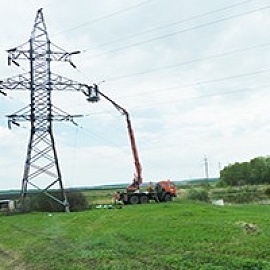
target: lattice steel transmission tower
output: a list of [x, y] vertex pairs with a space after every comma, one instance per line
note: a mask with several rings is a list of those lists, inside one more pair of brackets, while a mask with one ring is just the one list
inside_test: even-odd
[[[30, 105], [8, 116], [9, 127], [12, 124], [19, 125], [18, 121], [30, 121], [31, 127], [29, 140], [21, 188], [21, 203], [24, 204], [29, 185], [33, 188], [44, 193], [62, 205], [65, 211], [69, 213], [69, 205], [63, 183], [56, 150], [52, 127], [53, 121], [73, 121], [76, 115], [70, 115], [53, 106], [51, 94], [53, 90], [68, 91], [80, 91], [88, 97], [88, 101], [95, 102], [99, 100], [98, 93], [94, 87], [71, 80], [51, 72], [51, 61], [62, 61], [70, 63], [74, 67], [75, 67], [71, 60], [71, 55], [79, 53], [79, 51], [68, 53], [50, 42], [47, 31], [42, 11], [40, 8], [37, 13], [29, 42], [15, 48], [8, 50], [8, 65], [12, 64], [19, 65], [17, 60], [22, 59], [27, 59], [30, 63], [30, 72], [6, 79], [0, 82], [0, 93], [7, 95], [5, 90], [30, 90]], [[57, 198], [52, 194], [50, 189], [56, 189], [56, 185], [60, 189], [62, 198]]]

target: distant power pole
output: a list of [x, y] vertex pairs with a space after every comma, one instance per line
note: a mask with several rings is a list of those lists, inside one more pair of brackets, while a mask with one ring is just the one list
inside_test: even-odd
[[218, 165], [219, 175], [219, 177], [222, 169], [221, 162], [218, 162]]
[[209, 178], [209, 171], [208, 160], [206, 156], [204, 158], [204, 164], [205, 178], [207, 181]]
[[[19, 126], [19, 121], [30, 121], [31, 127], [30, 134], [21, 188], [21, 203], [23, 204], [28, 191], [28, 185], [45, 194], [62, 205], [65, 211], [69, 213], [69, 205], [64, 188], [52, 128], [53, 121], [69, 121], [73, 122], [76, 115], [70, 115], [57, 108], [52, 103], [51, 96], [52, 90], [67, 91], [80, 91], [87, 95], [89, 101], [93, 102], [98, 101], [97, 92], [93, 91], [93, 87], [73, 81], [51, 72], [51, 61], [60, 61], [67, 62], [75, 67], [71, 60], [71, 56], [80, 52], [76, 52], [68, 53], [50, 42], [41, 8], [37, 13], [29, 42], [15, 48], [8, 50], [8, 65], [14, 64], [19, 66], [17, 60], [22, 59], [29, 60], [30, 66], [30, 72], [6, 79], [0, 82], [0, 93], [7, 95], [4, 90], [30, 90], [30, 105], [8, 116], [9, 127], [13, 124]], [[62, 198], [57, 198], [48, 190], [57, 186], [61, 190]], [[29, 48], [24, 49], [25, 45]]]

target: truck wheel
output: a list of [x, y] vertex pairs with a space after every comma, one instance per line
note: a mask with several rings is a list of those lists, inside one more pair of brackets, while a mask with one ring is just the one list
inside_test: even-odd
[[142, 195], [140, 198], [140, 202], [141, 204], [145, 204], [149, 202], [147, 201], [149, 201], [147, 196], [146, 195]]
[[139, 197], [135, 195], [134, 195], [130, 197], [129, 200], [130, 204], [135, 205], [133, 204], [138, 204], [139, 202]]
[[164, 200], [166, 202], [168, 202], [172, 200], [171, 194], [167, 193], [166, 195], [165, 193]]

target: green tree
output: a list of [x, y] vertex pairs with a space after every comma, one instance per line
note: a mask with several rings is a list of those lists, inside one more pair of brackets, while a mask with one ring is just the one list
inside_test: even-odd
[[220, 176], [220, 180], [228, 185], [234, 186], [241, 185], [249, 185], [266, 184], [270, 184], [270, 157], [258, 157], [253, 159], [248, 162], [244, 162], [240, 163], [238, 162], [231, 164], [227, 166], [221, 171]]
[[236, 162], [235, 164], [231, 164], [225, 167], [221, 172], [221, 181], [222, 181], [228, 185], [234, 186], [247, 184], [249, 181], [250, 171], [249, 164], [246, 162], [242, 163]]

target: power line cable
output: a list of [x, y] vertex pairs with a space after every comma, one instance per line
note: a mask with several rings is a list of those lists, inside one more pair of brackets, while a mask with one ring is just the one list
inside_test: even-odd
[[[206, 94], [181, 98], [178, 100], [174, 98], [173, 101], [159, 102], [151, 102], [151, 106], [146, 105], [134, 107], [133, 106], [132, 111], [135, 110], [146, 109], [153, 108], [157, 105], [161, 105], [170, 103], [174, 103], [185, 102], [185, 101], [211, 97], [220, 97], [228, 95], [242, 93], [252, 91], [257, 89], [261, 89], [270, 87], [270, 84], [263, 84], [265, 85], [260, 85], [258, 86], [241, 88], [227, 91], [224, 91]], [[108, 112], [100, 112], [100, 114], [105, 115], [112, 115], [111, 113], [107, 111]], [[82, 114], [83, 117], [91, 117], [94, 115], [88, 114]], [[167, 89], [162, 89], [162, 91], [169, 90]], [[179, 86], [178, 86], [178, 88], [184, 88]], [[130, 97], [132, 96], [127, 96]]]
[[106, 143], [119, 148], [119, 147], [121, 148], [124, 146], [122, 145], [121, 145], [113, 141], [108, 139], [105, 137], [100, 135], [99, 133], [91, 131], [81, 125], [77, 124], [76, 127], [82, 131], [83, 131], [85, 135], [89, 137], [98, 139], [99, 141], [106, 142]]
[[175, 22], [171, 23], [161, 26], [157, 27], [138, 33], [130, 35], [124, 38], [113, 41], [100, 44], [97, 46], [92, 46], [83, 50], [83, 52], [87, 52], [89, 50], [94, 48], [98, 48], [117, 43], [125, 41], [128, 39], [129, 39], [154, 32], [171, 27], [172, 26], [185, 23], [197, 19], [202, 18], [209, 15], [228, 10], [234, 8], [238, 6], [241, 6], [250, 2], [255, 1], [253, 0], [248, 0], [238, 3], [234, 4], [218, 9], [204, 13], [192, 16], [188, 18]]
[[166, 65], [149, 69], [147, 70], [131, 74], [123, 75], [124, 76], [113, 77], [105, 79], [106, 82], [111, 81], [116, 81], [124, 79], [138, 76], [156, 72], [166, 69], [172, 69], [177, 67], [205, 61], [213, 59], [235, 54], [244, 52], [256, 49], [270, 46], [270, 42], [266, 42], [268, 43], [264, 43], [247, 47], [226, 52], [222, 53], [215, 54], [195, 59], [170, 65]]
[[[162, 102], [158, 104], [160, 105], [173, 104], [178, 104], [182, 102], [186, 102], [187, 100], [198, 99], [202, 99], [212, 97], [219, 97], [246, 92], [254, 91], [254, 90], [258, 89], [262, 90], [264, 88], [269, 88], [270, 84], [266, 84], [266, 85], [257, 86], [253, 87], [236, 89], [228, 91], [226, 91], [215, 93], [208, 94], [191, 97], [188, 97], [177, 100], [174, 99], [173, 102], [169, 101], [170, 102]], [[126, 153], [129, 152], [126, 148], [122, 148], [122, 144], [121, 146], [112, 141], [108, 140], [103, 137], [95, 135], [98, 139], [117, 147], [120, 147], [121, 151]], [[136, 110], [153, 108], [152, 107], [154, 106], [148, 106], [148, 107], [144, 105], [143, 107], [136, 107], [135, 106]], [[87, 130], [81, 126], [80, 128], [84, 130], [86, 134], [90, 133], [91, 134], [90, 138], [94, 135], [89, 130]], [[171, 130], [172, 130], [172, 128], [163, 128], [163, 132], [167, 132]], [[174, 126], [173, 130], [175, 131], [175, 127]]]
[[[235, 79], [245, 77], [262, 74], [270, 72], [270, 68], [266, 68], [268, 69], [258, 70], [254, 71], [245, 73], [228, 76], [221, 77], [208, 80], [203, 80], [188, 84], [175, 86], [166, 88], [162, 88], [149, 91], [145, 93], [144, 92], [144, 96], [148, 94], [167, 91], [179, 88], [183, 89], [184, 88], [188, 88], [193, 86], [204, 85], [211, 83], [215, 83], [217, 82]], [[270, 43], [262, 43], [264, 44], [260, 44], [248, 47], [241, 49], [237, 49], [229, 52], [223, 53], [225, 54], [231, 54], [239, 52], [253, 49], [270, 45]], [[223, 54], [219, 54], [202, 58], [189, 61], [189, 62], [202, 61], [207, 58], [216, 57], [222, 56], [224, 54], [222, 53]], [[135, 95], [124, 96], [127, 98], [130, 98], [135, 96], [139, 96], [141, 94], [137, 94]], [[97, 112], [96, 114], [104, 115], [108, 113], [104, 112]], [[88, 77], [84, 74], [80, 72], [86, 79]], [[180, 63], [183, 64], [187, 64], [185, 63]]]
[[177, 31], [167, 34], [152, 38], [147, 40], [135, 42], [135, 43], [127, 45], [114, 49], [110, 50], [106, 52], [97, 54], [91, 55], [91, 57], [97, 57], [105, 55], [124, 50], [130, 48], [150, 43], [173, 36], [178, 35], [192, 31], [210, 26], [215, 24], [234, 19], [250, 15], [250, 14], [265, 10], [270, 8], [270, 5], [266, 6], [248, 11], [235, 15], [228, 16], [227, 18], [218, 19], [210, 22], [205, 23], [185, 29]]
[[266, 85], [257, 86], [246, 88], [235, 89], [233, 90], [207, 94], [190, 97], [180, 98], [182, 99], [176, 100], [174, 97], [173, 101], [159, 102], [151, 102], [151, 105], [146, 105], [134, 107], [133, 109], [140, 110], [149, 109], [153, 108], [158, 105], [175, 104], [176, 104], [187, 101], [188, 100], [205, 98], [214, 97], [220, 97], [233, 94], [237, 94], [245, 92], [253, 91], [257, 89], [268, 88], [270, 87], [270, 84], [266, 84]]
[[[267, 69], [259, 70], [258, 70], [250, 72], [238, 74], [236, 75], [226, 76], [213, 79], [207, 80], [198, 81], [193, 83], [181, 85], [174, 86], [166, 88], [162, 88], [149, 91], [144, 93], [144, 96], [150, 93], [165, 92], [163, 91], [171, 90], [179, 88], [183, 89], [184, 88], [188, 88], [193, 86], [204, 85], [211, 83], [215, 83], [217, 82], [229, 80], [234, 79], [251, 76], [261, 74], [268, 73], [270, 72], [270, 68]], [[124, 96], [127, 98], [138, 96], [138, 94], [134, 95]]]
[[142, 2], [138, 4], [116, 11], [104, 16], [102, 16], [92, 20], [79, 25], [67, 30], [62, 31], [53, 35], [54, 36], [61, 35], [61, 34], [73, 31], [86, 26], [87, 25], [95, 23], [101, 21], [105, 20], [112, 17], [120, 14], [123, 13], [127, 12], [131, 10], [136, 9], [144, 5], [149, 3], [150, 2], [154, 0], [148, 0], [143, 2]]
[[266, 73], [270, 72], [270, 68], [266, 69], [250, 72], [234, 75], [221, 77], [219, 78], [209, 80], [199, 81], [191, 84], [185, 85], [183, 86], [186, 87], [187, 87], [205, 84], [218, 82], [221, 81], [233, 79], [245, 77], [254, 75]]

